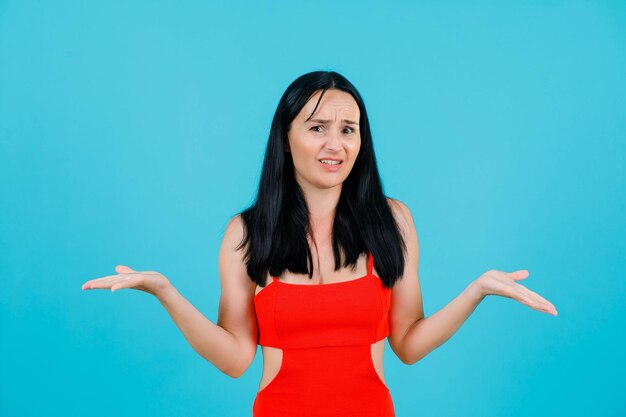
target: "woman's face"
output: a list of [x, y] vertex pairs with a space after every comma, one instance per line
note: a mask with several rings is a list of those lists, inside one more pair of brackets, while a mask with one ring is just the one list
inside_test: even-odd
[[334, 89], [329, 89], [324, 94], [314, 114], [307, 120], [311, 114], [318, 100], [321, 90], [313, 94], [300, 112], [292, 122], [288, 134], [288, 143], [285, 149], [292, 154], [296, 179], [302, 188], [329, 188], [340, 186], [350, 173], [360, 149], [361, 141], [359, 126], [360, 112], [357, 103], [349, 93]]

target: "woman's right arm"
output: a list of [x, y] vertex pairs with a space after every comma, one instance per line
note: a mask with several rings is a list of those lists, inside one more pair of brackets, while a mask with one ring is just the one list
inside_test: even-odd
[[195, 351], [227, 375], [236, 378], [242, 375], [252, 363], [257, 347], [257, 326], [253, 298], [256, 284], [248, 277], [242, 251], [234, 248], [240, 243], [243, 236], [243, 222], [238, 214], [228, 223], [219, 252], [218, 266], [221, 288], [217, 325], [210, 321], [191, 304], [171, 285], [158, 297], [159, 300]]
[[244, 227], [242, 219], [238, 215], [229, 221], [219, 252], [219, 271], [221, 290], [217, 324], [210, 321], [179, 293], [169, 281], [158, 272], [138, 272], [126, 267], [117, 267], [120, 274], [89, 281], [83, 284], [83, 289], [102, 288], [111, 288], [115, 285], [116, 289], [127, 288], [139, 289], [153, 294], [162, 304], [194, 350], [224, 373], [235, 378], [243, 375], [253, 361], [257, 344], [257, 325], [253, 299], [256, 284], [248, 277], [242, 251], [235, 249], [243, 238]]

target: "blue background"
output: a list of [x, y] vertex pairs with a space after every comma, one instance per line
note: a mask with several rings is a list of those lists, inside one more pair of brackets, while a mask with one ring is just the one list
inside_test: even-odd
[[228, 219], [253, 201], [273, 113], [284, 90], [297, 76], [313, 70], [336, 70], [353, 82], [365, 99], [386, 194], [407, 203], [413, 214], [421, 246], [419, 272], [426, 316], [436, 313], [486, 270], [529, 269], [530, 277], [519, 282], [553, 302], [560, 314], [555, 318], [503, 297], [488, 296], [450, 340], [413, 366], [403, 365], [386, 344], [385, 375], [398, 416], [617, 416], [624, 408], [624, 326], [626, 206], [626, 3], [614, 1], [458, 2], [262, 2], [156, 2], [12, 1], [0, 1], [0, 210], [1, 416], [249, 416], [263, 367], [260, 346], [251, 368], [239, 379], [230, 378], [195, 353], [155, 298], [141, 291], [81, 291], [84, 281], [113, 273], [115, 264], [164, 273], [192, 304], [215, 323], [220, 290], [216, 256]]

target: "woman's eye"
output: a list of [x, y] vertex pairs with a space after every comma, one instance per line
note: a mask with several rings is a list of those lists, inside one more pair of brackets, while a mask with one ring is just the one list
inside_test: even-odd
[[[354, 129], [350, 127], [346, 127], [345, 129], [344, 127], [344, 133], [345, 133], [349, 134], [354, 133]], [[320, 125], [316, 126], [314, 126], [310, 129], [316, 132], [320, 132], [322, 130], [318, 130], [316, 129], [321, 129], [324, 127]]]

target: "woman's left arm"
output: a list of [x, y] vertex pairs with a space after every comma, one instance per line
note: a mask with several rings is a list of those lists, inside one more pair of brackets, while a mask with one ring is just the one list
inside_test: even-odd
[[[404, 336], [403, 345], [403, 351], [406, 356], [405, 364], [413, 364], [444, 343], [455, 333], [483, 299], [488, 295], [499, 295], [514, 299], [536, 310], [548, 313], [556, 316], [557, 312], [554, 306], [542, 297], [515, 282], [528, 276], [528, 271], [524, 270], [509, 273], [501, 271], [493, 270], [487, 272], [467, 286], [459, 295], [443, 308], [431, 316], [415, 321], [409, 328]], [[492, 288], [494, 292], [486, 292], [486, 288]]]
[[557, 311], [552, 304], [539, 295], [516, 282], [529, 276], [527, 269], [510, 272], [491, 270], [486, 272], [466, 287], [459, 295], [443, 308], [429, 317], [424, 317], [417, 270], [419, 253], [417, 236], [410, 211], [404, 204], [394, 199], [395, 213], [398, 223], [403, 232], [407, 249], [407, 257], [405, 274], [392, 289], [392, 304], [390, 314], [390, 328], [389, 343], [396, 355], [406, 364], [413, 364], [444, 343], [453, 335], [487, 295], [498, 295], [513, 299], [534, 309], [557, 316]]

